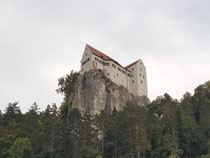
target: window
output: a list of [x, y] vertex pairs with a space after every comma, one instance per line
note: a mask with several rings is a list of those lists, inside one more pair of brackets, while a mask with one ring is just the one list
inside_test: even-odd
[[122, 84], [124, 82], [122, 79]]
[[140, 68], [140, 71], [142, 71], [142, 68]]
[[131, 74], [127, 73], [127, 76], [130, 77], [131, 77]]
[[134, 80], [131, 82], [134, 83]]
[[87, 52], [86, 55], [87, 57]]
[[118, 77], [118, 72], [117, 75]]
[[145, 78], [144, 74], [143, 77], [144, 78]]
[[109, 63], [105, 63], [105, 66], [109, 66]]
[[141, 78], [141, 74], [140, 72], [140, 76]]
[[116, 70], [116, 65], [114, 64], [112, 64], [112, 68], [113, 66]]
[[91, 58], [87, 58], [82, 64], [83, 65], [85, 65], [90, 59]]
[[106, 74], [109, 76], [109, 73]]
[[132, 71], [134, 71], [134, 68], [132, 68]]
[[100, 62], [100, 60], [99, 59], [95, 57], [95, 61]]
[[142, 79], [141, 82], [142, 83], [143, 83]]

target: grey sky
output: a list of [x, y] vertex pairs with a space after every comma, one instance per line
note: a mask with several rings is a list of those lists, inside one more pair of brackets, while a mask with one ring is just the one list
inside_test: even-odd
[[0, 90], [0, 109], [4, 110], [8, 103], [18, 101], [23, 112], [27, 111], [35, 100], [42, 110], [48, 104], [57, 103], [59, 106], [63, 97], [55, 92], [57, 85], [57, 79], [73, 70], [79, 70], [81, 57], [86, 43], [100, 50], [113, 58], [123, 65], [126, 65], [140, 58], [143, 60], [147, 68], [149, 95], [151, 100], [166, 92], [174, 98], [180, 99], [186, 91], [193, 93], [194, 88], [210, 79], [210, 0], [204, 0], [137, 0], [75, 0], [0, 0]]

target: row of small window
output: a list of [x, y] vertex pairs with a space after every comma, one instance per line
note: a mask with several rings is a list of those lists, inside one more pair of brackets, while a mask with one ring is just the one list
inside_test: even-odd
[[[104, 65], [105, 66], [109, 66], [109, 63], [107, 63], [95, 57], [95, 61], [96, 61]], [[119, 67], [118, 66], [118, 71], [119, 71], [126, 75], [126, 71], [122, 69]], [[133, 74], [131, 74], [127, 73], [128, 78], [129, 77], [133, 77]], [[112, 64], [112, 67], [116, 69], [116, 65], [114, 64]]]
[[[133, 77], [133, 74], [127, 74], [128, 77]], [[118, 76], [118, 73], [115, 74]], [[108, 74], [109, 76], [109, 73]], [[115, 76], [114, 75], [114, 77], [115, 77]]]
[[[126, 74], [130, 76], [128, 77], [133, 77], [133, 74]], [[116, 75], [117, 76], [119, 76], [117, 72]], [[109, 76], [109, 73], [106, 74]], [[115, 74], [114, 77], [115, 79]]]
[[[132, 71], [134, 71], [134, 68], [132, 68]], [[142, 68], [140, 68], [140, 71], [142, 71]]]
[[[109, 76], [109, 73], [106, 74]], [[134, 80], [131, 82], [134, 83]], [[118, 76], [118, 72], [116, 75]], [[143, 83], [142, 79], [141, 82], [142, 83]], [[124, 80], [121, 81], [124, 82]], [[114, 77], [115, 79], [115, 74]]]
[[[117, 68], [118, 70], [119, 71], [126, 75], [126, 71], [122, 69], [119, 67]], [[133, 74], [131, 74], [127, 73], [128, 78], [129, 77], [133, 77]], [[116, 65], [114, 64], [112, 64], [112, 67], [116, 69]]]
[[119, 67], [118, 66], [118, 71], [119, 71], [126, 75], [126, 71], [125, 71]]
[[95, 57], [95, 61], [96, 61], [104, 65], [105, 66], [109, 66], [109, 63], [107, 63]]
[[[131, 82], [134, 83], [134, 80]], [[141, 82], [142, 83], [143, 83], [142, 79]]]
[[133, 77], [133, 74], [129, 74], [128, 72], [127, 76], [129, 77]]
[[91, 58], [87, 58], [82, 64], [83, 65], [85, 65], [90, 59]]

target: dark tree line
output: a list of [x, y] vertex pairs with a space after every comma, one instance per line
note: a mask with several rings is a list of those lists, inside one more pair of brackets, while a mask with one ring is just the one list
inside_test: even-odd
[[59, 80], [57, 92], [64, 94], [64, 101], [58, 109], [55, 104], [47, 106], [45, 110], [41, 112], [36, 102], [31, 106], [27, 113], [23, 114], [20, 109], [17, 102], [13, 103], [9, 103], [5, 110], [0, 112], [0, 158], [169, 158], [206, 158], [210, 157], [210, 81], [197, 87], [193, 96], [187, 92], [180, 101], [174, 99], [167, 94], [159, 97], [148, 105], [143, 107], [136, 106], [133, 102], [128, 102], [121, 112], [114, 109], [109, 113], [103, 111], [95, 116], [91, 116], [87, 113], [83, 114], [77, 109], [72, 109], [69, 100], [69, 96], [74, 90], [73, 88], [79, 73], [72, 72]]

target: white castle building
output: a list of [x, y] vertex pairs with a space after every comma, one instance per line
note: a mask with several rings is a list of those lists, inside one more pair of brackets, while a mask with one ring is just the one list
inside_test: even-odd
[[124, 86], [129, 92], [135, 96], [147, 96], [147, 83], [146, 68], [141, 59], [138, 60], [132, 63], [125, 67], [121, 66], [117, 61], [113, 59], [96, 49], [92, 47], [87, 44], [84, 51], [81, 61], [81, 67], [80, 74], [83, 74], [88, 71], [94, 69], [99, 69], [103, 70], [106, 76], [112, 80], [116, 84]]

